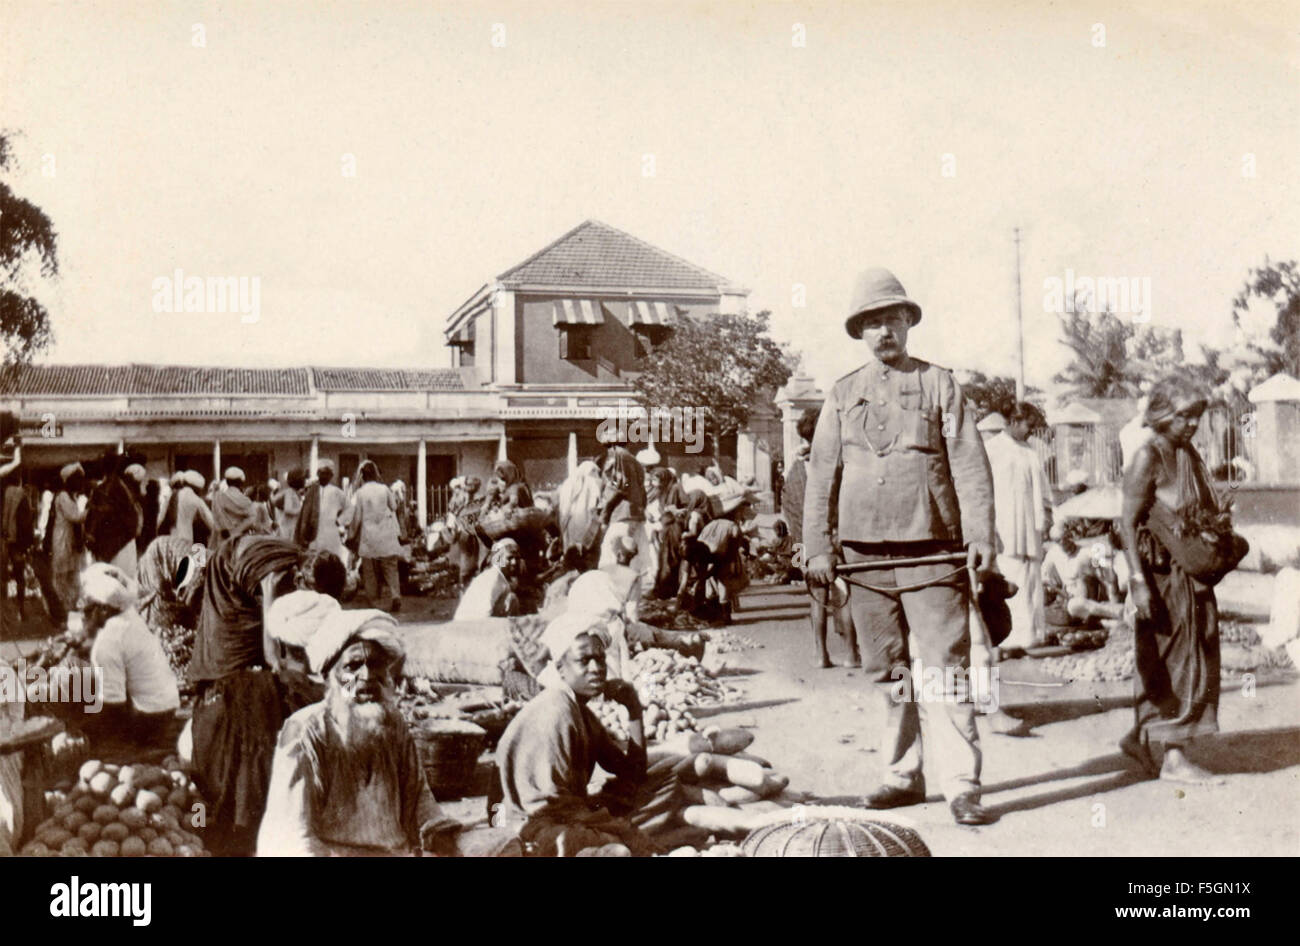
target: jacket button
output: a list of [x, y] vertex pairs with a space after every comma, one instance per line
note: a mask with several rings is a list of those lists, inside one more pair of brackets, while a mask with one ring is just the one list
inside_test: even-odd
[[882, 477], [877, 479], [877, 481], [879, 485], [884, 485], [886, 480]]
[[882, 430], [882, 432], [885, 428], [885, 424], [882, 423], [878, 425], [878, 430]]

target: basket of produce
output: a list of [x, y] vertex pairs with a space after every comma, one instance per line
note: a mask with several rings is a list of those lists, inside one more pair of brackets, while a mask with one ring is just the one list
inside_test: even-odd
[[495, 704], [480, 708], [471, 707], [465, 708], [465, 719], [483, 729], [487, 735], [485, 744], [488, 749], [494, 749], [510, 723], [522, 708], [524, 703], [508, 699], [504, 704]]
[[498, 509], [480, 516], [476, 527], [492, 542], [513, 534], [544, 531], [555, 519], [552, 512], [533, 506], [505, 511]]
[[783, 815], [776, 821], [758, 828], [747, 836], [741, 846], [747, 857], [930, 857], [930, 851], [916, 831], [898, 824], [863, 815], [859, 810], [833, 807], [800, 806]]
[[32, 838], [20, 852], [28, 856], [75, 856], [124, 857], [141, 856], [188, 857], [207, 856], [202, 840], [188, 830], [188, 819], [197, 795], [186, 774], [151, 765], [107, 765], [95, 759], [82, 765], [77, 783], [68, 790], [47, 793], [47, 803], [54, 809], [51, 817], [37, 827]]
[[410, 727], [430, 789], [438, 800], [463, 796], [471, 784], [478, 759], [486, 746], [487, 732], [480, 726], [465, 720], [448, 718], [430, 718]]

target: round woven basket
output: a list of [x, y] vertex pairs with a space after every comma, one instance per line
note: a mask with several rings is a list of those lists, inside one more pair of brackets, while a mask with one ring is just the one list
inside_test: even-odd
[[430, 789], [438, 800], [463, 796], [472, 783], [476, 764], [487, 743], [487, 732], [478, 725], [459, 719], [436, 718], [420, 721], [411, 731]]
[[789, 810], [781, 820], [775, 820], [752, 831], [741, 845], [748, 857], [929, 857], [931, 852], [914, 829], [851, 810], [827, 808], [802, 807]]

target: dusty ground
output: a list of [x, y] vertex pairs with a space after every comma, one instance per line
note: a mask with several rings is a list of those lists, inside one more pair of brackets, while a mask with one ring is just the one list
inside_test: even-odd
[[[1224, 785], [1190, 788], [1136, 779], [1124, 765], [1115, 744], [1131, 723], [1131, 683], [1063, 684], [1044, 676], [1029, 659], [1001, 665], [1003, 707], [1034, 723], [1034, 736], [1023, 740], [994, 735], [982, 724], [984, 802], [1001, 816], [997, 824], [978, 828], [956, 826], [938, 792], [939, 778], [927, 764], [930, 802], [891, 813], [916, 824], [935, 855], [1205, 856], [1210, 855], [1300, 855], [1300, 684], [1292, 676], [1244, 694], [1239, 686], [1225, 686], [1220, 709], [1221, 736], [1198, 748], [1197, 759], [1227, 776]], [[791, 777], [791, 788], [811, 792], [827, 803], [854, 804], [879, 780], [876, 704], [859, 671], [846, 668], [815, 669], [803, 593], [792, 586], [752, 588], [744, 597], [732, 629], [765, 645], [726, 655], [730, 681], [745, 689], [745, 703], [709, 718], [720, 725], [751, 725], [757, 737], [753, 749]], [[1256, 614], [1267, 612], [1267, 587], [1246, 577], [1224, 583], [1221, 596], [1225, 607]], [[408, 598], [404, 602], [402, 622], [449, 619], [454, 602]], [[477, 796], [449, 802], [449, 813], [468, 821], [484, 817], [484, 797]], [[15, 626], [11, 615], [4, 633], [23, 653], [34, 649], [40, 635]], [[832, 655], [842, 662], [845, 648], [832, 639]]]
[[[957, 827], [938, 793], [939, 778], [927, 763], [930, 802], [896, 812], [917, 825], [935, 855], [1295, 855], [1300, 852], [1300, 684], [1293, 679], [1256, 688], [1252, 697], [1226, 686], [1220, 709], [1221, 735], [1196, 753], [1203, 765], [1228, 774], [1222, 786], [1181, 788], [1156, 781], [1138, 781], [1124, 765], [1115, 743], [1131, 724], [1131, 683], [1063, 684], [1037, 672], [1031, 659], [1001, 665], [1003, 707], [1035, 724], [1033, 737], [1020, 740], [990, 733], [982, 723], [984, 802], [1001, 816], [997, 824], [978, 828]], [[792, 777], [792, 785], [838, 803], [853, 804], [878, 781], [881, 766], [876, 748], [877, 709], [859, 671], [846, 668], [815, 669], [802, 597], [791, 587], [750, 589], [733, 629], [766, 645], [726, 656], [746, 689], [747, 706], [716, 716], [721, 725], [754, 724], [757, 737], [753, 749]], [[832, 657], [844, 660], [843, 646]]]

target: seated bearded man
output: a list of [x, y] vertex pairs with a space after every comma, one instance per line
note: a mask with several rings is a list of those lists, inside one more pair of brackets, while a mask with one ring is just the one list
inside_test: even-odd
[[462, 848], [461, 824], [443, 814], [427, 784], [414, 741], [395, 704], [395, 678], [404, 656], [391, 616], [378, 610], [338, 611], [326, 618], [306, 646], [312, 670], [327, 678], [325, 699], [296, 712], [283, 726], [274, 758], [267, 806], [258, 837], [258, 856], [355, 856], [475, 853], [503, 853], [484, 844]]
[[[606, 680], [605, 644], [599, 627], [586, 627], [584, 621], [559, 619], [550, 624], [541, 640], [556, 659], [542, 678], [546, 688], [522, 709], [505, 731], [496, 752], [504, 799], [495, 823], [519, 829], [519, 837], [536, 856], [573, 856], [585, 851], [624, 856], [648, 856], [661, 852], [653, 837], [676, 826], [680, 805], [680, 786], [672, 767], [681, 760], [669, 757], [648, 767], [641, 707], [634, 686], [622, 680]], [[601, 694], [627, 707], [630, 716], [628, 749], [620, 748], [586, 704]], [[588, 787], [597, 765], [613, 777], [598, 794], [589, 794]]]

